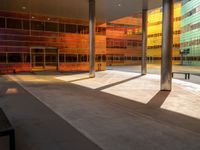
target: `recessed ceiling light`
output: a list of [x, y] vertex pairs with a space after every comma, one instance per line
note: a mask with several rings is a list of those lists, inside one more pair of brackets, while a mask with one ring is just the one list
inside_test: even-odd
[[50, 18], [46, 19], [49, 20], [50, 20]]
[[24, 6], [22, 6], [22, 10], [25, 10], [28, 9]]
[[121, 7], [121, 4], [118, 4], [119, 7]]
[[33, 19], [36, 17], [32, 16], [32, 20]]

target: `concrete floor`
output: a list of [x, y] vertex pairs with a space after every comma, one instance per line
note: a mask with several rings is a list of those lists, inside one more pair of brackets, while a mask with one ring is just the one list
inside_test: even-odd
[[[19, 118], [24, 116], [16, 116], [14, 112], [21, 114], [24, 112], [24, 106], [31, 110], [33, 109], [32, 103], [45, 104], [42, 106], [50, 112], [45, 112], [36, 111], [39, 117], [41, 112], [44, 117], [48, 113], [52, 114], [57, 113], [56, 118], [65, 120], [66, 125], [58, 125], [61, 123], [56, 123], [55, 129], [60, 130], [70, 124], [73, 130], [77, 130], [83, 135], [83, 139], [91, 139], [87, 140], [92, 146], [96, 145], [105, 150], [157, 150], [200, 150], [200, 85], [182, 80], [173, 79], [173, 88], [172, 92], [159, 92], [159, 75], [153, 75], [141, 76], [138, 73], [124, 72], [117, 70], [109, 70], [104, 72], [98, 72], [95, 79], [88, 79], [86, 73], [73, 75], [57, 74], [43, 74], [39, 73], [35, 75], [27, 74], [16, 75], [14, 76], [10, 75], [9, 78], [17, 82], [29, 92], [24, 91], [26, 94], [31, 93], [33, 99], [31, 103], [28, 99], [24, 100], [23, 95], [19, 94], [18, 89], [12, 88], [7, 88], [5, 96], [15, 95], [22, 96], [14, 99], [18, 99], [14, 104], [11, 100], [9, 103], [5, 100], [1, 105], [6, 111], [11, 120], [18, 119], [18, 123], [24, 124]], [[26, 141], [25, 143], [30, 144], [35, 139], [24, 139], [23, 134], [17, 140], [18, 143]], [[54, 133], [53, 128], [51, 134], [48, 136], [53, 139], [61, 134]], [[69, 138], [67, 133], [61, 133], [63, 140], [67, 137]], [[20, 105], [19, 99], [23, 100], [27, 104]], [[40, 129], [45, 128], [45, 126], [36, 126]], [[18, 110], [15, 111], [15, 105], [18, 105]], [[50, 146], [54, 141], [45, 144]], [[43, 139], [38, 139], [38, 141], [46, 141]], [[18, 134], [22, 133], [18, 128]], [[82, 139], [77, 139], [77, 143]], [[56, 148], [61, 150], [66, 148]], [[29, 120], [31, 125], [32, 119]], [[46, 123], [49, 124], [47, 119]], [[51, 126], [47, 129], [50, 130]]]
[[[4, 111], [13, 125], [15, 129], [16, 133], [16, 150], [77, 150], [82, 149], [93, 150], [102, 150], [97, 145], [92, 142], [59, 116], [39, 101], [33, 96], [21, 87], [16, 83], [10, 80], [0, 76], [0, 89], [1, 93], [0, 98], [0, 106]], [[0, 137], [0, 150], [9, 150], [9, 141], [8, 137]]]

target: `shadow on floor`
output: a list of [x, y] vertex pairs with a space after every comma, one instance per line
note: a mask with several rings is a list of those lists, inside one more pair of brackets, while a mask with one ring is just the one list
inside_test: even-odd
[[96, 89], [97, 90], [101, 91], [102, 90], [115, 86], [119, 84], [121, 84], [129, 81], [132, 80], [142, 77], [144, 75], [137, 75], [139, 76], [135, 76], [121, 81], [110, 84]]
[[160, 91], [146, 104], [154, 108], [160, 108], [170, 93], [170, 91]]
[[[18, 89], [18, 93], [11, 95], [3, 95], [0, 99], [4, 101], [0, 101], [0, 107], [2, 107], [4, 111], [13, 125], [16, 131], [16, 150], [103, 150], [95, 144], [64, 120], [30, 94], [14, 82], [10, 81], [2, 82], [2, 80], [0, 84], [5, 84], [11, 87], [15, 87]], [[8, 139], [0, 137], [0, 150], [8, 150]]]

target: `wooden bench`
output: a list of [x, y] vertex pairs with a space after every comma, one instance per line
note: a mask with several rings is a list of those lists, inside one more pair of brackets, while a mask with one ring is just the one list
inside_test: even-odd
[[16, 69], [14, 68], [0, 68], [0, 72], [4, 71], [8, 71], [6, 72], [11, 71], [15, 74], [16, 73]]
[[5, 114], [1, 108], [0, 109], [0, 136], [9, 136], [10, 144], [10, 150], [15, 150], [15, 131], [11, 124], [7, 118]]
[[172, 77], [174, 77], [174, 74], [184, 74], [185, 75], [185, 79], [190, 79], [190, 73], [184, 72], [172, 72]]

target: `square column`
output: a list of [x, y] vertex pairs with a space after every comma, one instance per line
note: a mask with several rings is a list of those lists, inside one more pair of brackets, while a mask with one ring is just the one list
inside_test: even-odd
[[161, 57], [162, 55], [161, 68], [161, 90], [168, 91], [170, 91], [172, 86], [172, 58], [173, 40], [173, 16], [174, 18], [173, 12], [174, 4], [174, 0], [163, 0], [163, 19], [162, 44], [162, 52]]
[[89, 0], [89, 57], [90, 55], [89, 61], [89, 65], [90, 69], [89, 72], [89, 76], [90, 78], [94, 78], [95, 76], [95, 43], [96, 27], [96, 23], [95, 8], [95, 0]]
[[142, 58], [141, 73], [142, 75], [146, 75], [147, 73], [147, 66], [146, 59], [147, 43], [147, 9], [143, 9], [142, 14]]

